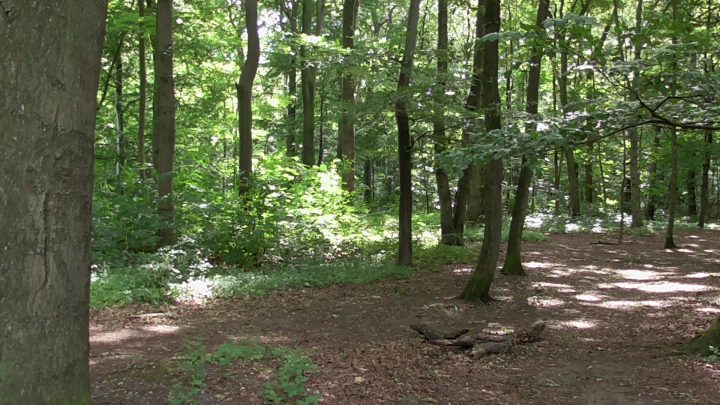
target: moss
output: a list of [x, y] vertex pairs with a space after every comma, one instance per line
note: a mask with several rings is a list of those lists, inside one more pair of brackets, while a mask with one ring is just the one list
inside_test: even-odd
[[522, 265], [521, 256], [519, 252], [508, 252], [501, 272], [506, 275], [517, 276], [525, 276], [527, 275]]
[[679, 350], [682, 352], [688, 354], [696, 355], [704, 357], [712, 355], [711, 346], [715, 348], [720, 347], [720, 318], [718, 318], [705, 332], [699, 335], [688, 342]]
[[489, 293], [494, 277], [494, 269], [482, 268], [476, 268], [470, 280], [469, 280], [459, 298], [474, 302], [491, 303], [493, 300]]

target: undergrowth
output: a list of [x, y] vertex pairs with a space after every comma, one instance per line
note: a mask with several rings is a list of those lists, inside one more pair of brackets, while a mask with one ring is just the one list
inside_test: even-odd
[[207, 374], [206, 363], [212, 363], [224, 370], [243, 361], [251, 363], [277, 364], [277, 376], [267, 383], [259, 395], [266, 403], [279, 404], [294, 403], [300, 405], [317, 404], [319, 400], [318, 396], [309, 395], [306, 386], [307, 378], [306, 374], [316, 371], [317, 367], [306, 354], [299, 350], [283, 346], [275, 347], [266, 346], [251, 342], [228, 342], [221, 345], [215, 352], [207, 354], [204, 346], [196, 342], [188, 342], [185, 346], [185, 355], [179, 360], [176, 368], [177, 380], [170, 390], [169, 401], [171, 405], [195, 405], [200, 403], [199, 399], [206, 386], [205, 382]]

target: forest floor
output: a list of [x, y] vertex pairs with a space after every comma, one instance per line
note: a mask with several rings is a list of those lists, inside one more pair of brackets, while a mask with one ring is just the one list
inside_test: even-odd
[[[472, 266], [450, 266], [435, 272], [423, 271], [406, 280], [383, 281], [365, 285], [293, 290], [240, 300], [149, 309], [135, 308], [94, 311], [91, 318], [91, 370], [95, 404], [167, 404], [170, 387], [181, 377], [177, 364], [187, 340], [202, 342], [208, 353], [227, 341], [253, 341], [265, 345], [301, 348], [318, 368], [308, 374], [307, 389], [324, 403], [339, 404], [417, 403], [448, 404], [720, 404], [720, 366], [673, 354], [671, 350], [708, 326], [720, 311], [720, 232], [693, 230], [678, 233], [676, 251], [662, 250], [662, 237], [628, 236], [622, 246], [595, 244], [604, 235], [588, 234], [553, 235], [546, 243], [525, 243], [524, 261], [530, 276], [520, 280], [498, 275], [493, 295], [498, 301], [490, 305], [474, 305], [455, 299], [472, 271]], [[513, 353], [474, 359], [462, 352], [427, 344], [408, 325], [420, 322], [497, 331], [526, 326], [540, 318], [548, 324], [540, 342], [516, 347]], [[259, 361], [240, 360], [225, 369], [208, 363], [198, 399], [201, 404], [252, 404], [264, 402], [258, 394], [277, 376], [278, 360]], [[144, 310], [161, 314], [140, 316]]]

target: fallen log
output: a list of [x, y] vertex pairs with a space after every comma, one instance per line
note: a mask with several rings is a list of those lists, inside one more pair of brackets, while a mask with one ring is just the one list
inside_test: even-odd
[[410, 327], [424, 337], [427, 342], [435, 345], [457, 347], [463, 349], [471, 349], [469, 354], [474, 357], [480, 357], [492, 354], [502, 354], [510, 352], [513, 346], [534, 342], [540, 339], [540, 335], [544, 330], [546, 325], [544, 321], [540, 320], [535, 322], [531, 325], [508, 334], [498, 335], [483, 333], [482, 332], [470, 334], [468, 329], [459, 329], [446, 331], [438, 327], [425, 324], [414, 324]]

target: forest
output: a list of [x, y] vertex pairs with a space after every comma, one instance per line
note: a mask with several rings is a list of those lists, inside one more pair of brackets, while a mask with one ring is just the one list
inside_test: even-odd
[[715, 135], [720, 129], [720, 2], [714, 0], [59, 0], [48, 2], [0, 0], [0, 335], [0, 404], [479, 404], [720, 404], [720, 145]]

